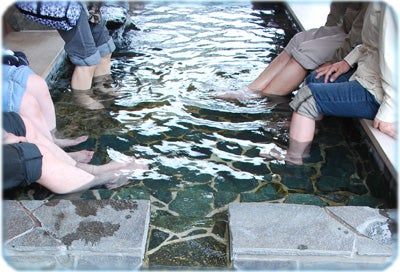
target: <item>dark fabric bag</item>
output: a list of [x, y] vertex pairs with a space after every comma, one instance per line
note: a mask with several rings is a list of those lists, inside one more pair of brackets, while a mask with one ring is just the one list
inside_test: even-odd
[[26, 55], [22, 52], [18, 51], [14, 52], [10, 51], [6, 55], [3, 51], [3, 64], [4, 64], [12, 66], [18, 66], [16, 67], [23, 65], [29, 66], [29, 62]]
[[15, 4], [19, 11], [28, 18], [34, 21], [58, 30], [65, 30], [67, 31], [71, 29], [76, 25], [82, 11], [82, 7], [80, 3], [75, 1], [46, 1], [28, 2], [22, 1]]

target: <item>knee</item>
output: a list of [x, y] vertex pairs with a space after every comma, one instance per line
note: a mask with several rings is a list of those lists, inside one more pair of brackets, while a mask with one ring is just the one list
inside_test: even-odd
[[311, 83], [319, 82], [319, 79], [316, 79], [317, 72], [314, 71], [312, 72], [307, 76], [305, 80], [305, 84], [309, 85], [307, 84]]
[[304, 87], [300, 89], [290, 104], [291, 108], [295, 111], [303, 116], [307, 117], [314, 120], [317, 120], [321, 118], [321, 115], [318, 110], [316, 102], [312, 93], [308, 86], [304, 86]]

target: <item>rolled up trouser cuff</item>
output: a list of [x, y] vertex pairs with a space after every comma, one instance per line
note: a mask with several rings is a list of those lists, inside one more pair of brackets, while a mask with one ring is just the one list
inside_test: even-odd
[[107, 42], [99, 46], [98, 47], [99, 53], [100, 51], [100, 56], [103, 57], [108, 55], [115, 51], [116, 47], [116, 46], [112, 38], [110, 38]]
[[311, 119], [316, 120], [320, 118], [320, 114], [317, 108], [316, 102], [310, 89], [308, 86], [303, 86], [298, 92], [290, 104], [289, 104], [292, 109], [303, 116], [307, 117]]
[[42, 155], [40, 151], [36, 145], [31, 143], [25, 142], [20, 143], [5, 145], [3, 149], [3, 158], [7, 158], [3, 164], [3, 188], [7, 189], [19, 186], [27, 186], [37, 181], [41, 178], [42, 174]]

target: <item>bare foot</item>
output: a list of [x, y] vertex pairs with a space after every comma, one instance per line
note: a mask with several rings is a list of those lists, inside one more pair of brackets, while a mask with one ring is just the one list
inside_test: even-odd
[[283, 160], [288, 163], [290, 164], [301, 165], [303, 164], [303, 159], [301, 158], [297, 158], [289, 155], [286, 150], [281, 148], [272, 142], [271, 144], [267, 144], [260, 152], [259, 155], [262, 157], [272, 160]]
[[114, 173], [118, 175], [123, 172], [132, 174], [136, 170], [148, 170], [148, 160], [142, 159], [138, 159], [131, 157], [126, 156], [124, 160], [116, 161], [118, 160], [113, 160], [105, 164], [101, 165], [91, 165], [83, 163], [78, 164], [77, 166], [82, 169], [94, 175], [103, 175], [107, 173]]
[[94, 93], [97, 94], [95, 93], [105, 94], [111, 96], [116, 96], [118, 95], [118, 91], [120, 87], [116, 81], [114, 80], [110, 74], [106, 74], [108, 75], [97, 76], [93, 78], [93, 84], [92, 88]]
[[268, 159], [277, 160], [284, 160], [286, 155], [287, 151], [281, 148], [275, 144], [273, 143], [269, 143], [271, 144], [267, 144], [260, 152], [259, 155]]
[[[122, 162], [111, 161], [108, 165], [108, 167], [115, 167], [119, 168], [114, 174], [117, 178], [113, 178], [110, 182], [105, 185], [107, 189], [114, 189], [120, 187], [129, 183], [129, 176], [138, 172], [148, 170], [148, 161], [144, 159], [134, 159], [130, 162], [126, 162], [120, 163]], [[105, 175], [110, 174], [109, 170], [108, 172], [102, 174]]]
[[80, 106], [87, 109], [92, 110], [104, 109], [104, 105], [90, 96], [94, 93], [91, 89], [85, 90], [77, 90], [73, 89], [72, 91], [72, 95], [75, 102], [76, 103]]
[[249, 87], [244, 87], [242, 88], [237, 90], [233, 90], [219, 91], [216, 96], [217, 98], [224, 99], [230, 101], [238, 101], [242, 102], [263, 98], [263, 96], [259, 93], [248, 88]]
[[109, 183], [105, 185], [106, 188], [110, 190], [126, 185], [129, 183], [129, 180], [127, 175], [122, 175], [118, 176], [113, 180], [109, 182]]
[[60, 147], [63, 148], [77, 145], [84, 142], [88, 139], [88, 136], [82, 136], [75, 138], [69, 138], [63, 139], [55, 138], [53, 134], [53, 142]]
[[68, 153], [69, 156], [76, 161], [82, 163], [88, 163], [92, 160], [94, 153], [94, 151], [85, 150], [81, 150], [81, 151], [72, 152]]

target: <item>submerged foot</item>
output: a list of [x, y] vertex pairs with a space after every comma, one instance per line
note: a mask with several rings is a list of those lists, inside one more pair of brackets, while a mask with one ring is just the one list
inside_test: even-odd
[[271, 144], [268, 144], [260, 151], [259, 156], [266, 158], [270, 160], [278, 160], [282, 161], [283, 160], [288, 163], [291, 164], [297, 165], [301, 165], [303, 164], [303, 160], [301, 157], [299, 158], [292, 156], [288, 154], [287, 150], [281, 148], [272, 142]]
[[74, 98], [75, 103], [82, 107], [90, 110], [94, 110], [103, 109], [104, 107], [105, 106], [98, 101], [91, 97], [92, 92], [92, 88], [87, 90], [72, 90], [73, 100]]
[[110, 74], [106, 74], [108, 75], [97, 76], [93, 78], [93, 84], [92, 88], [94, 93], [98, 93], [107, 95], [112, 96], [116, 96], [118, 95], [118, 91], [120, 87], [116, 81], [112, 78]]
[[148, 160], [142, 159], [137, 159], [133, 157], [127, 157], [127, 159], [118, 161], [117, 160], [113, 160], [103, 165], [95, 170], [96, 171], [91, 173], [94, 174], [101, 174], [113, 171], [129, 171], [127, 172], [134, 170], [148, 170]]
[[69, 156], [76, 161], [82, 163], [88, 163], [92, 160], [94, 153], [94, 151], [84, 150], [80, 150], [82, 151], [70, 152], [68, 154]]
[[56, 138], [53, 134], [53, 142], [58, 146], [62, 148], [74, 146], [84, 142], [88, 139], [88, 136], [82, 136], [75, 138], [64, 138], [66, 139]]
[[252, 90], [247, 87], [243, 87], [243, 88], [236, 90], [229, 90], [221, 91], [217, 92], [216, 97], [222, 99], [230, 101], [238, 101], [243, 102], [252, 100], [256, 99], [260, 99], [264, 97], [264, 96], [259, 93], [259, 92]]
[[[108, 165], [108, 167], [113, 168], [114, 171], [117, 170], [114, 174], [115, 178], [111, 179], [110, 182], [105, 185], [107, 189], [114, 189], [120, 187], [129, 183], [129, 177], [136, 173], [138, 173], [138, 171], [143, 171], [148, 170], [148, 161], [144, 159], [135, 159], [131, 156], [132, 160], [129, 162], [123, 162], [111, 161]], [[110, 173], [110, 171], [108, 171], [104, 173], [105, 175]]]

